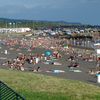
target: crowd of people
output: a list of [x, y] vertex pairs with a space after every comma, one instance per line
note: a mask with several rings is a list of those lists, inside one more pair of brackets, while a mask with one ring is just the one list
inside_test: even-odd
[[[47, 60], [54, 57], [57, 59], [62, 58], [60, 57], [64, 57], [58, 52], [64, 52], [64, 53], [68, 59], [66, 60], [70, 61], [70, 65], [68, 65], [69, 69], [71, 67], [78, 67], [81, 65], [78, 63], [78, 59], [79, 61], [80, 59], [84, 61], [97, 61], [96, 55], [95, 54], [93, 50], [88, 50], [76, 48], [74, 48], [68, 44], [68, 40], [66, 39], [60, 39], [48, 37], [38, 37], [34, 38], [20, 38], [22, 39], [16, 38], [9, 38], [1, 39], [1, 44], [7, 46], [9, 48], [13, 47], [17, 47], [17, 50], [22, 49], [27, 49], [27, 51], [29, 51], [29, 54], [27, 55], [23, 54], [23, 53], [19, 55], [15, 58], [4, 63], [1, 65], [5, 65], [8, 66], [13, 69], [16, 69], [24, 71], [25, 70], [24, 66], [26, 62], [29, 64], [33, 64], [33, 65], [37, 64], [43, 60]], [[48, 57], [44, 54], [40, 54], [38, 53], [33, 55], [32, 53], [31, 55], [30, 51], [34, 50], [36, 48], [44, 48], [46, 50], [51, 50], [53, 52], [52, 55], [48, 56]]]

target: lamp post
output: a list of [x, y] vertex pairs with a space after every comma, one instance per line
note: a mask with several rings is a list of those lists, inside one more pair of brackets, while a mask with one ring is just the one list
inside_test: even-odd
[[14, 29], [15, 27], [15, 23], [12, 23], [13, 27]]
[[9, 25], [11, 29], [12, 26], [12, 23], [10, 21]]

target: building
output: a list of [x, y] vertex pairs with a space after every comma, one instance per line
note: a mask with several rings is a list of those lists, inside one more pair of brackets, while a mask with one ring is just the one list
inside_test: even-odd
[[0, 33], [22, 33], [31, 31], [31, 29], [29, 28], [0, 28]]

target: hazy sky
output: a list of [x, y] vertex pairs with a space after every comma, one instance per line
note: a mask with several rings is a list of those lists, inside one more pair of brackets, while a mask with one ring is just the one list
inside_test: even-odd
[[25, 19], [42, 20], [47, 20], [56, 21], [60, 20], [60, 21], [75, 22], [79, 22], [89, 24], [99, 24], [100, 26], [100, 0], [0, 0], [0, 17], [5, 18]]

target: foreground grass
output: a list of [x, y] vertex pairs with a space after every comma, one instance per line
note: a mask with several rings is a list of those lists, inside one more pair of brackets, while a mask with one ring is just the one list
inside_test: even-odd
[[57, 78], [48, 76], [33, 74], [35, 73], [22, 72], [16, 71], [12, 71], [8, 70], [0, 69], [0, 80], [1, 80], [7, 84], [13, 89], [19, 93], [25, 96], [26, 100], [100, 100], [100, 87], [95, 86], [85, 83], [80, 82], [78, 81], [74, 81], [62, 79]]

